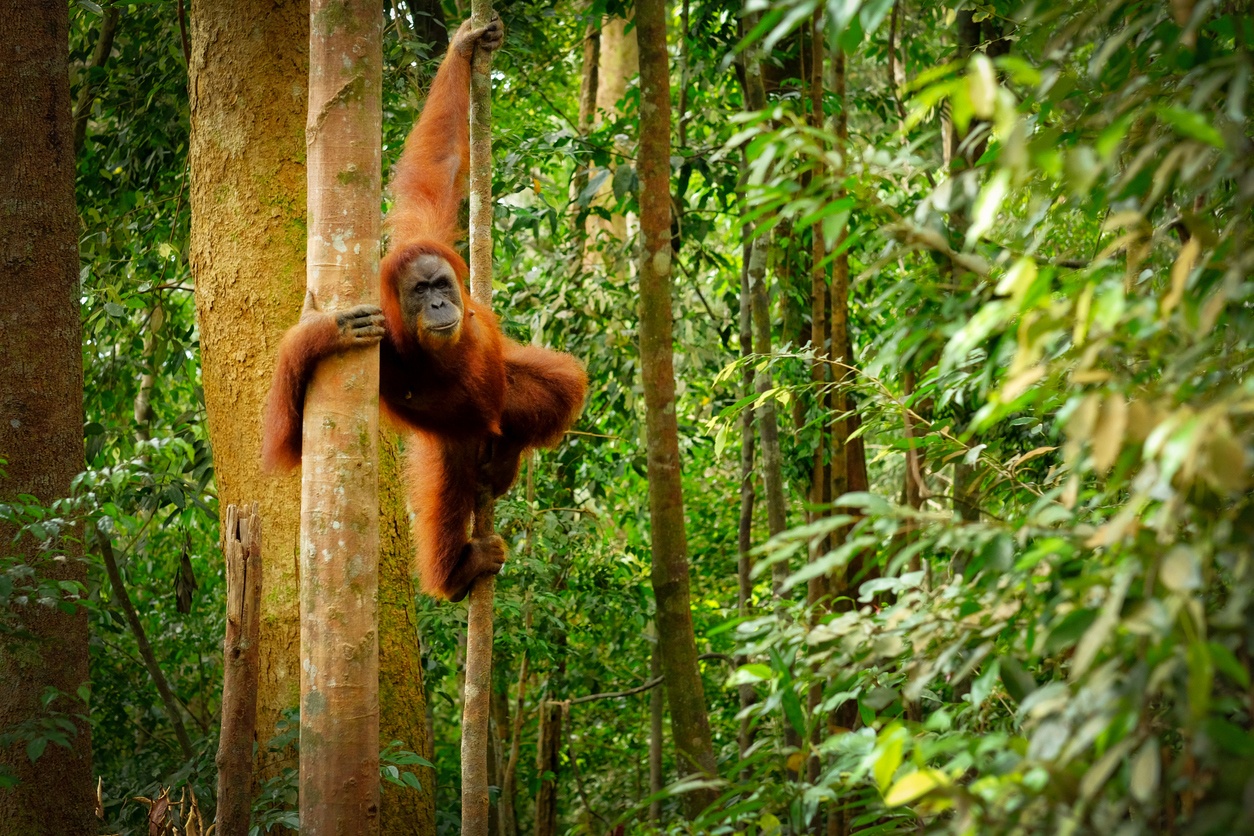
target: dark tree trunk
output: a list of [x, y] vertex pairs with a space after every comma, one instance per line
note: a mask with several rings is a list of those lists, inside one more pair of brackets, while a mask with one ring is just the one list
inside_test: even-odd
[[537, 748], [537, 772], [540, 777], [539, 789], [536, 798], [534, 836], [554, 836], [557, 832], [557, 796], [561, 746], [563, 738], [562, 729], [562, 706], [559, 702], [543, 701], [540, 707], [540, 724]]
[[[639, 266], [641, 363], [646, 409], [653, 583], [659, 643], [677, 765], [682, 774], [717, 774], [690, 607], [689, 575], [679, 453], [673, 361], [673, 314], [671, 306], [671, 226], [669, 170], [671, 114], [668, 53], [666, 47], [666, 5], [664, 0], [640, 0], [635, 7], [640, 54], [641, 109], [638, 163], [641, 184], [640, 203], [641, 253]], [[684, 809], [691, 818], [715, 800], [714, 791], [704, 790], [685, 794]]]
[[[74, 200], [75, 157], [68, 70], [68, 5], [62, 0], [8, 3], [0, 39], [0, 221], [5, 237], [0, 252], [0, 408], [0, 455], [7, 459], [0, 485], [0, 500], [26, 493], [45, 503], [69, 495], [72, 478], [84, 467], [82, 342], [79, 308], [78, 224]], [[31, 646], [0, 645], [0, 729], [43, 715], [40, 699], [47, 688], [62, 692], [45, 710], [66, 713], [76, 726], [68, 748], [52, 744], [32, 763], [22, 743], [0, 752], [0, 760], [15, 772], [21, 783], [0, 793], [0, 834], [95, 834], [90, 726], [76, 717], [88, 711], [76, 691], [89, 683], [87, 611], [62, 612], [58, 607], [34, 604], [12, 611], [30, 636]], [[78, 547], [70, 547], [69, 560], [55, 561], [27, 537], [14, 545], [12, 529], [0, 527], [5, 553], [25, 559], [40, 578], [85, 583], [86, 567]]]

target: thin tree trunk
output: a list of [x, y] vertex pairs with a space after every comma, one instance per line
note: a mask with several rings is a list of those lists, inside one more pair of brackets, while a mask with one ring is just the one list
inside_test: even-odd
[[[649, 769], [649, 796], [655, 796], [660, 793], [664, 785], [663, 766], [663, 757], [665, 706], [665, 694], [662, 688], [653, 688], [650, 694], [649, 711], [650, 721], [650, 735], [648, 755]], [[653, 631], [655, 642], [651, 656], [650, 669], [651, 680], [662, 676], [662, 662], [660, 650], [657, 643], [656, 627]], [[661, 800], [655, 798], [649, 805], [648, 821], [656, 823], [660, 821], [661, 813]]]
[[[638, 165], [641, 184], [640, 203], [641, 246], [639, 263], [641, 364], [646, 408], [650, 525], [657, 628], [678, 769], [681, 775], [702, 774], [714, 777], [717, 773], [690, 608], [689, 574], [678, 440], [672, 342], [670, 200], [669, 168], [671, 115], [668, 54], [666, 47], [666, 8], [664, 0], [639, 0], [636, 5], [637, 34], [640, 47], [641, 101]], [[716, 799], [713, 789], [686, 793], [683, 804], [687, 815], [693, 818]]]
[[497, 659], [494, 663], [492, 674], [491, 719], [490, 740], [488, 750], [488, 773], [493, 783], [498, 789], [497, 803], [491, 806], [489, 812], [489, 832], [495, 836], [503, 836], [504, 832], [502, 824], [500, 788], [504, 786], [504, 773], [506, 766], [506, 739], [511, 727], [509, 697], [509, 665], [507, 659]]
[[[599, 80], [598, 76], [601, 40], [599, 18], [589, 10], [585, 12], [588, 16], [584, 37], [578, 124], [579, 135], [586, 137], [593, 127], [596, 114], [596, 99]], [[581, 162], [577, 166], [572, 180], [570, 209], [572, 224], [584, 209], [577, 201], [588, 185], [590, 162]], [[578, 252], [582, 261], [587, 237], [586, 224], [575, 224], [574, 231], [578, 239]]]
[[[819, 395], [819, 408], [825, 412], [830, 408], [825, 386], [828, 376], [830, 354], [829, 349], [828, 313], [830, 306], [827, 268], [824, 262], [827, 252], [820, 224], [811, 227], [812, 246], [811, 257], [811, 346], [816, 355], [811, 367], [811, 378]], [[821, 23], [822, 9], [816, 9], [810, 26], [811, 62], [809, 67], [808, 90], [810, 102], [810, 123], [817, 133], [823, 128], [824, 78], [823, 74], [824, 54]], [[827, 455], [828, 428], [820, 423], [811, 481], [810, 501], [815, 510], [811, 512], [811, 520], [817, 520], [830, 514], [831, 494], [830, 466]], [[820, 616], [819, 605], [828, 595], [826, 578], [818, 575], [808, 582], [807, 601], [811, 608], [811, 618], [816, 624]], [[807, 778], [812, 784], [818, 781], [821, 763], [817, 752], [823, 732], [822, 725], [816, 723], [812, 732]], [[808, 690], [808, 707], [813, 717], [823, 700], [824, 685], [817, 677]], [[815, 536], [809, 544], [809, 558], [812, 563], [823, 555], [829, 538]], [[810, 175], [815, 178], [823, 177], [824, 169], [820, 166]]]
[[540, 706], [539, 738], [537, 745], [537, 773], [540, 777], [535, 807], [534, 836], [555, 836], [557, 829], [557, 793], [562, 737], [562, 708], [560, 702], [544, 700]]
[[[521, 745], [521, 733], [525, 718], [525, 701], [529, 670], [529, 658], [524, 650], [520, 665], [517, 692], [511, 730], [508, 756], [501, 785], [500, 806], [501, 829], [504, 836], [518, 836], [519, 831], [515, 806], [517, 768], [519, 761]], [[528, 614], [526, 627], [530, 629], [530, 612]]]
[[177, 701], [159, 664], [121, 575], [110, 536], [103, 531], [97, 530], [97, 537], [106, 571], [116, 599], [136, 641], [139, 653], [157, 690], [185, 760], [192, 760], [195, 752], [185, 727]]
[[216, 832], [220, 836], [247, 836], [250, 824], [253, 754], [256, 717], [256, 687], [259, 674], [258, 641], [260, 632], [262, 523], [257, 504], [243, 511], [234, 505], [227, 507], [227, 528], [223, 531], [225, 570], [227, 583], [226, 632], [224, 643], [224, 667], [220, 741], [216, 762], [218, 777]]
[[[777, 417], [774, 402], [766, 399], [756, 410], [759, 434], [761, 439], [763, 479], [767, 504], [769, 534], [773, 536], [783, 531], [787, 524], [787, 508], [783, 485], [782, 464]], [[752, 241], [747, 272], [749, 285], [754, 353], [766, 357], [771, 354], [770, 296], [766, 281], [769, 234], [759, 232]], [[751, 112], [763, 110], [766, 106], [766, 96], [760, 61], [752, 55], [745, 63], [746, 76], [745, 95], [746, 109]], [[779, 561], [773, 568], [772, 577], [776, 595], [789, 572], [788, 564]], [[769, 368], [757, 372], [755, 388], [759, 394], [769, 392], [772, 386]]]
[[81, 85], [74, 109], [74, 147], [76, 156], [83, 149], [96, 86], [93, 76], [95, 71], [102, 68], [110, 56], [120, 13], [118, 5], [105, 9], [93, 55], [84, 70]]
[[[75, 162], [68, 65], [69, 21], [65, 0], [37, 0], [8, 4], [0, 41], [0, 223], [5, 236], [0, 262], [0, 422], [0, 452], [7, 458], [0, 484], [0, 502], [28, 493], [44, 504], [69, 496], [72, 480], [84, 467], [82, 346], [77, 217], [74, 201]], [[6, 637], [0, 658], [0, 730], [43, 716], [45, 711], [62, 712], [75, 725], [70, 747], [50, 745], [34, 763], [21, 743], [0, 751], [0, 763], [11, 769], [20, 783], [0, 793], [0, 834], [95, 834], [90, 724], [85, 720], [89, 708], [77, 693], [89, 683], [87, 610], [79, 606], [65, 613], [59, 607], [34, 604], [12, 610], [31, 643], [14, 649], [8, 642], [21, 642], [13, 635]], [[21, 557], [39, 579], [85, 584], [88, 571], [72, 530], [62, 560], [54, 560], [29, 537], [15, 543], [12, 527], [0, 526], [6, 556]], [[64, 695], [45, 706], [40, 699], [49, 687]]]
[[[378, 348], [357, 349], [325, 360], [315, 369], [304, 413], [300, 588], [301, 612], [300, 815], [302, 835], [379, 832], [378, 574]], [[313, 0], [310, 7], [310, 75], [308, 144], [308, 289], [323, 310], [334, 311], [365, 303], [377, 304], [380, 228], [382, 18], [378, 7], [365, 0]]]
[[[466, 666], [461, 749], [462, 767], [462, 836], [488, 836], [490, 807], [488, 766], [489, 724], [491, 695], [495, 575], [483, 575], [473, 582], [469, 595]], [[470, 288], [476, 301], [490, 308], [492, 295], [491, 100], [491, 52], [475, 49], [470, 82], [470, 153], [469, 184]], [[494, 499], [488, 486], [480, 484], [474, 514], [473, 537], [488, 537], [494, 530]], [[492, 0], [472, 0], [472, 18], [474, 26], [486, 26], [492, 18]]]
[[[752, 576], [753, 563], [751, 553], [753, 544], [752, 531], [755, 497], [754, 471], [755, 419], [753, 406], [749, 404], [741, 414], [740, 509], [738, 524], [738, 616], [748, 618], [751, 612], [753, 583]], [[742, 248], [742, 263], [739, 308], [739, 342], [742, 359], [752, 355], [752, 320], [748, 270], [750, 244], [747, 240]], [[738, 750], [742, 760], [753, 742], [753, 729], [750, 717], [746, 716], [741, 721], [738, 737]], [[741, 711], [756, 703], [756, 694], [752, 684], [744, 682], [737, 687]], [[755, 392], [753, 366], [746, 362], [742, 374], [742, 391], [747, 395]], [[741, 655], [736, 661], [738, 666], [748, 663], [747, 657]]]
[[438, 0], [406, 0], [410, 13], [413, 30], [416, 38], [430, 46], [429, 56], [434, 57], [445, 55], [449, 44], [447, 26], [442, 5]]

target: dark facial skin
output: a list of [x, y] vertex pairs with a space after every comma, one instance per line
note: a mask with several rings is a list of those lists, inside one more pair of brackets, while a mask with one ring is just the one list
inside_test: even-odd
[[418, 338], [454, 339], [459, 333], [463, 317], [463, 305], [458, 278], [447, 261], [435, 255], [425, 254], [413, 260], [399, 277], [397, 290], [403, 321], [413, 327]]

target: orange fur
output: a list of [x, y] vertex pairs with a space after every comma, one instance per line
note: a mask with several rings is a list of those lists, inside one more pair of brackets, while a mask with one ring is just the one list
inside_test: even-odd
[[[503, 337], [496, 316], [468, 296], [466, 263], [453, 247], [461, 237], [457, 214], [467, 189], [468, 147], [469, 60], [451, 47], [432, 85], [422, 114], [407, 142], [393, 179], [394, 206], [387, 220], [393, 244], [381, 264], [381, 298], [386, 334], [380, 346], [380, 392], [382, 409], [408, 436], [407, 484], [416, 522], [414, 536], [423, 591], [444, 598], [464, 594], [466, 567], [475, 565], [469, 531], [477, 482], [484, 474], [498, 496], [516, 479], [520, 457], [527, 448], [555, 445], [580, 414], [587, 383], [582, 365], [571, 356], [533, 346], [521, 346]], [[294, 327], [283, 342], [266, 413], [265, 458], [273, 466], [294, 466], [300, 458], [300, 415], [305, 389], [315, 363], [337, 347], [333, 318], [322, 314]], [[456, 339], [434, 342], [402, 319], [396, 280], [413, 260], [426, 253], [444, 258], [456, 272], [463, 306], [462, 326]]]

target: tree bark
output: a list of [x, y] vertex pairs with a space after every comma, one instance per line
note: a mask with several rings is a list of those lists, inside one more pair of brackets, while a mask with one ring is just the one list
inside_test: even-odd
[[[751, 609], [753, 584], [752, 575], [753, 563], [751, 552], [753, 545], [752, 529], [755, 500], [754, 467], [755, 425], [754, 408], [750, 405], [743, 410], [741, 417], [740, 506], [738, 525], [738, 616], [748, 619]], [[739, 342], [742, 359], [752, 355], [752, 318], [748, 269], [751, 244], [747, 240], [743, 246], [739, 308]], [[738, 749], [742, 760], [753, 742], [753, 729], [750, 717], [746, 716], [742, 719], [738, 735]], [[744, 682], [737, 687], [741, 711], [756, 703], [756, 693], [752, 684]], [[745, 363], [742, 374], [742, 389], [746, 396], [755, 391], [753, 366]], [[748, 663], [746, 656], [737, 657], [737, 666]]]
[[259, 779], [278, 774], [291, 753], [270, 754], [266, 746], [283, 714], [299, 700], [298, 609], [296, 582], [299, 529], [299, 481], [295, 474], [280, 478], [263, 476], [259, 468], [260, 416], [281, 333], [297, 320], [305, 290], [305, 162], [304, 115], [307, 93], [309, 30], [308, 4], [297, 0], [261, 3], [236, 0], [194, 0], [191, 10], [192, 57], [189, 67], [191, 141], [189, 147], [191, 214], [190, 264], [195, 280], [203, 383], [220, 509], [256, 500], [265, 513], [266, 536], [262, 551], [263, 598], [257, 731], [260, 747], [257, 769]]
[[[620, 17], [607, 17], [600, 29], [594, 125], [600, 126], [607, 118], [611, 120], [620, 116], [619, 105], [626, 93], [627, 83], [639, 70], [638, 28], [628, 28], [631, 19]], [[601, 238], [606, 244], [602, 251], [588, 252], [585, 259], [585, 265], [602, 261], [607, 270], [625, 269], [625, 256], [621, 248], [629, 237], [629, 223], [626, 215], [613, 212], [608, 219], [597, 215], [590, 215], [587, 220], [587, 235], [594, 242]], [[614, 148], [616, 153], [615, 166], [628, 164], [633, 152], [626, 142], [616, 140]], [[593, 200], [594, 204], [605, 205], [612, 202], [612, 184], [608, 179], [601, 187]]]
[[260, 630], [262, 529], [258, 507], [255, 502], [248, 510], [229, 505], [223, 539], [227, 590], [227, 608], [220, 741], [216, 762], [218, 777], [216, 832], [220, 836], [247, 836], [250, 827], [251, 793], [256, 716], [256, 689], [259, 671], [258, 644]]
[[[652, 579], [657, 609], [656, 621], [677, 765], [681, 775], [703, 774], [713, 777], [717, 774], [690, 607], [689, 574], [678, 440], [673, 359], [673, 316], [671, 302], [670, 182], [669, 173], [671, 112], [665, 0], [638, 0], [636, 7], [637, 33], [640, 47], [641, 101], [638, 165], [641, 186], [640, 201], [641, 248], [639, 265], [641, 366], [646, 407], [648, 475], [653, 566]], [[712, 789], [686, 793], [683, 807], [691, 819], [717, 798]]]
[[[221, 508], [256, 498], [267, 516], [262, 565], [264, 587], [258, 692], [258, 778], [277, 775], [294, 754], [266, 748], [278, 721], [299, 699], [297, 568], [300, 484], [296, 476], [264, 477], [258, 467], [261, 406], [267, 390], [280, 334], [297, 320], [305, 290], [305, 81], [308, 75], [309, 23], [308, 4], [282, 0], [272, 3], [196, 0], [192, 7], [191, 114], [192, 265], [202, 348], [202, 372]], [[380, 661], [381, 744], [399, 739], [419, 755], [431, 757], [418, 637], [414, 628], [413, 554], [394, 438], [380, 444]], [[427, 833], [434, 819], [432, 778], [421, 771], [422, 791], [390, 787], [382, 802], [382, 829], [389, 833]]]
[[[300, 584], [301, 642], [300, 822], [302, 835], [379, 832], [378, 563], [378, 348], [373, 346], [330, 357], [316, 368], [306, 399], [303, 434]], [[322, 310], [334, 311], [365, 303], [378, 304], [381, 162], [382, 15], [369, 0], [313, 0], [310, 6], [310, 72], [308, 145], [308, 289]]]
[[545, 700], [540, 705], [539, 739], [537, 745], [537, 773], [539, 777], [539, 786], [536, 797], [534, 829], [535, 836], [555, 836], [557, 829], [557, 779], [560, 769], [560, 754], [563, 737], [562, 730], [563, 711], [560, 702]]
[[[787, 502], [784, 492], [778, 422], [774, 402], [768, 399], [756, 408], [759, 435], [761, 440], [763, 480], [767, 503], [769, 535], [773, 536], [783, 531], [787, 524]], [[754, 353], [766, 357], [771, 354], [770, 294], [766, 282], [769, 233], [758, 232], [752, 240], [747, 268]], [[748, 56], [745, 62], [745, 107], [748, 112], [762, 111], [766, 106], [766, 96], [761, 63], [756, 56]], [[790, 570], [786, 562], [777, 562], [772, 569], [773, 586], [777, 595]], [[769, 392], [772, 386], [770, 371], [768, 367], [756, 373], [755, 388], [760, 395]]]
[[[68, 6], [58, 0], [7, 3], [5, 22], [0, 38], [0, 214], [5, 239], [0, 250], [0, 334], [0, 454], [6, 458], [0, 496], [5, 501], [27, 493], [45, 504], [69, 495], [72, 480], [84, 467], [82, 350], [77, 217], [74, 200], [75, 167], [68, 62], [69, 29]], [[63, 693], [46, 710], [67, 713], [76, 726], [70, 748], [50, 744], [33, 763], [22, 745], [0, 752], [0, 760], [14, 771], [21, 783], [0, 793], [0, 832], [7, 834], [95, 834], [90, 725], [86, 721], [87, 706], [76, 694], [89, 681], [87, 613], [80, 607], [67, 614], [57, 607], [32, 604], [15, 612], [30, 635], [34, 651], [0, 644], [0, 729], [44, 713], [40, 698], [48, 687]], [[52, 560], [28, 539], [13, 544], [13, 530], [0, 526], [0, 541], [8, 544], [6, 554], [23, 558], [41, 578], [85, 583], [87, 575], [80, 548], [70, 545], [66, 560]]]
[[[662, 689], [652, 688], [650, 695], [649, 710], [650, 722], [650, 734], [648, 755], [649, 769], [649, 796], [656, 796], [664, 787], [663, 758], [665, 707], [665, 694]], [[662, 676], [662, 661], [655, 627], [653, 631], [655, 642], [651, 653], [650, 670], [650, 677], [652, 681]], [[655, 823], [661, 819], [661, 799], [654, 799], [649, 805], [648, 820]]]
[[[397, 433], [383, 429], [379, 439], [379, 517], [380, 539], [379, 570], [379, 657], [380, 747], [399, 740], [404, 747], [430, 761], [433, 757], [433, 744], [427, 721], [427, 706], [415, 601], [416, 591], [412, 570], [414, 552], [410, 537]], [[415, 836], [427, 836], [435, 831], [435, 771], [429, 767], [411, 767], [421, 783], [421, 789], [389, 785], [382, 797], [380, 825], [381, 833]]]
[[[488, 756], [490, 716], [495, 575], [483, 575], [473, 582], [469, 595], [461, 751], [462, 777], [462, 836], [488, 836], [490, 811]], [[490, 308], [492, 293], [491, 94], [491, 52], [475, 50], [470, 83], [469, 244], [470, 288], [475, 300]], [[473, 536], [483, 537], [494, 533], [493, 495], [487, 485], [480, 485], [474, 513]], [[492, 15], [492, 0], [472, 0], [472, 20], [475, 26], [487, 25]]]
[[[830, 304], [826, 260], [827, 250], [821, 227], [817, 224], [811, 227], [812, 246], [811, 259], [811, 327], [810, 343], [815, 356], [811, 366], [811, 378], [819, 397], [819, 408], [825, 412], [831, 409], [831, 398], [825, 387], [829, 378], [830, 342], [828, 315]], [[817, 133], [824, 127], [823, 33], [820, 22], [822, 11], [817, 9], [812, 19], [810, 37], [812, 48], [808, 87], [810, 106], [810, 123]], [[829, 515], [832, 498], [831, 469], [828, 446], [829, 428], [820, 423], [818, 440], [812, 468], [810, 503], [816, 510], [811, 513], [812, 520]], [[808, 587], [808, 601], [812, 606], [827, 594], [825, 577], [811, 578]], [[809, 557], [812, 562], [822, 555], [827, 544], [825, 538], [814, 538], [810, 544]], [[814, 178], [822, 178], [825, 173], [821, 164], [810, 174]]]
[[[830, 414], [830, 394], [826, 390], [829, 368], [829, 339], [828, 314], [830, 307], [827, 267], [824, 263], [827, 251], [820, 224], [811, 227], [811, 347], [815, 354], [810, 371], [822, 412]], [[810, 124], [818, 135], [824, 125], [824, 53], [821, 9], [816, 9], [810, 25], [811, 60], [807, 82], [810, 107]], [[830, 464], [828, 458], [828, 428], [820, 422], [811, 480], [810, 501], [814, 509], [810, 515], [812, 521], [830, 515], [831, 495]], [[829, 595], [827, 577], [817, 576], [808, 580], [807, 601], [811, 608], [812, 623], [817, 623], [821, 613], [819, 606]], [[816, 723], [811, 734], [811, 753], [807, 763], [807, 778], [813, 784], [818, 782], [821, 766], [818, 752], [823, 732], [822, 726]], [[823, 700], [824, 683], [816, 676], [808, 692], [808, 707], [813, 717], [817, 712]], [[814, 562], [824, 554], [828, 541], [827, 537], [814, 537], [809, 544], [809, 561]], [[825, 175], [820, 164], [810, 176], [818, 179]], [[822, 816], [816, 816], [816, 822], [822, 821]]]
[[[515, 806], [516, 800], [516, 779], [521, 747], [521, 734], [526, 714], [525, 709], [526, 690], [529, 677], [529, 658], [524, 650], [520, 665], [514, 711], [512, 719], [508, 753], [501, 784], [500, 806], [501, 836], [518, 836], [519, 831]], [[528, 614], [526, 626], [530, 630], [530, 615]], [[531, 463], [528, 467], [529, 485]]]
[[[585, 30], [579, 101], [578, 131], [582, 137], [586, 137], [593, 127], [596, 114], [596, 99], [598, 88], [601, 33], [598, 17], [587, 10], [588, 18]], [[578, 162], [572, 179], [570, 216], [573, 225], [584, 208], [577, 201], [588, 184], [590, 162]], [[587, 235], [586, 225], [575, 224], [574, 233], [578, 239], [578, 252], [582, 261]]]

